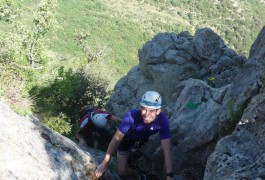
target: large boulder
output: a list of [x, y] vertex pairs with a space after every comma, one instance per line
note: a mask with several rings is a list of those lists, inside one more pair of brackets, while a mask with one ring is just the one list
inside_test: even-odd
[[265, 50], [265, 28], [263, 28], [251, 48], [248, 62], [242, 69], [240, 74], [233, 83], [233, 91], [232, 96], [238, 107], [238, 105], [245, 103], [246, 108], [242, 116], [233, 133], [219, 141], [214, 151], [208, 159], [205, 171], [204, 179], [206, 180], [217, 179], [265, 179], [265, 161], [264, 144], [265, 132], [264, 125], [265, 103], [264, 82], [265, 84], [265, 66], [264, 62], [265, 58], [264, 54]]
[[[25, 179], [30, 180], [43, 179], [56, 180], [61, 179], [66, 180], [93, 179], [96, 167], [104, 157], [104, 152], [90, 148], [80, 148], [75, 142], [51, 130], [45, 126], [35, 117], [25, 118], [27, 117], [21, 117], [12, 111], [10, 108], [0, 101], [0, 175], [0, 179]], [[113, 168], [110, 169], [109, 174], [109, 179], [118, 179], [115, 168], [115, 162], [114, 159], [111, 163]]]
[[[185, 32], [179, 34], [173, 33], [161, 33], [156, 36], [145, 44], [139, 51], [139, 65], [135, 66], [129, 73], [118, 82], [108, 104], [108, 110], [115, 114], [122, 116], [130, 109], [139, 107], [139, 101], [144, 92], [148, 90], [153, 90], [157, 91], [162, 95], [163, 103], [162, 109], [167, 115], [170, 121], [170, 126], [173, 137], [172, 136], [174, 170], [176, 178], [183, 179], [187, 178], [203, 179], [206, 162], [215, 149], [216, 144], [219, 140], [233, 132], [245, 109], [252, 98], [259, 94], [264, 85], [264, 68], [261, 62], [263, 57], [260, 51], [264, 52], [264, 45], [258, 43], [263, 43], [264, 36], [261, 33], [253, 47], [257, 47], [261, 50], [259, 51], [251, 50], [251, 56], [255, 57], [255, 61], [251, 62], [244, 57], [236, 54], [236, 52], [228, 48], [220, 37], [209, 28], [197, 29], [194, 36], [189, 35], [189, 33]], [[161, 179], [163, 176], [163, 164], [158, 136], [153, 136], [149, 141], [145, 147], [144, 156], [138, 164], [140, 168], [147, 173], [151, 172]]]

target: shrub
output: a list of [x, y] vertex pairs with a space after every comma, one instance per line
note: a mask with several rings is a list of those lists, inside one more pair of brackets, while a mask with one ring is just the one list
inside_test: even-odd
[[229, 115], [228, 113], [228, 119], [231, 125], [234, 126], [238, 123], [242, 116], [244, 111], [245, 107], [244, 105], [240, 105], [238, 109], [235, 110], [234, 107], [234, 102], [230, 100], [228, 102]]
[[17, 13], [16, 11], [18, 10], [12, 6], [14, 5], [11, 3], [14, 3], [10, 0], [5, 0], [2, 2], [0, 2], [0, 20], [2, 20], [6, 22], [12, 22], [15, 17], [16, 17]]
[[[66, 132], [63, 128], [68, 127], [68, 120], [70, 118], [69, 124], [74, 125], [79, 117], [78, 113], [81, 107], [87, 104], [97, 107], [104, 107], [110, 94], [107, 90], [108, 83], [101, 79], [93, 76], [81, 69], [75, 72], [71, 69], [65, 70], [63, 66], [58, 70], [58, 74], [55, 79], [50, 80], [46, 86], [37, 86], [33, 88], [30, 91], [31, 96], [34, 100], [34, 106], [33, 111], [41, 115], [44, 123], [48, 125], [55, 130], [59, 132]], [[60, 130], [59, 124], [63, 125]], [[62, 123], [65, 119], [67, 122]]]
[[51, 28], [57, 25], [57, 21], [54, 17], [57, 7], [57, 0], [44, 0], [37, 9], [37, 10], [33, 12], [34, 17], [33, 22], [33, 30], [28, 32], [26, 35], [27, 36], [24, 43], [24, 47], [26, 48], [27, 52], [26, 56], [30, 64], [30, 65], [34, 66], [34, 65], [37, 61], [39, 64], [42, 60], [41, 55], [42, 50], [42, 46], [44, 46], [44, 44], [42, 41], [42, 39], [47, 33]]
[[54, 117], [46, 117], [42, 122], [52, 129], [61, 134], [66, 136], [70, 136], [69, 135], [71, 131], [72, 125], [70, 124], [70, 120], [67, 116], [62, 113], [61, 112], [58, 116]]

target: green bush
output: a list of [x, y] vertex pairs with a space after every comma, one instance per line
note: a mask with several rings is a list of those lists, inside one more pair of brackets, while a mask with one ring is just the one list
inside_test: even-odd
[[[10, 0], [5, 0], [1, 2], [0, 3], [0, 20], [8, 22], [12, 22], [13, 20], [17, 15], [17, 9], [13, 7], [13, 4], [14, 2]], [[17, 1], [20, 2], [20, 0]]]
[[[34, 100], [34, 104], [33, 111], [41, 115], [44, 123], [59, 132], [69, 133], [67, 127], [69, 128], [68, 119], [71, 126], [74, 125], [79, 117], [78, 113], [82, 106], [89, 104], [96, 107], [104, 107], [110, 94], [107, 90], [108, 84], [107, 82], [88, 73], [86, 73], [84, 69], [79, 69], [75, 73], [72, 69], [64, 70], [64, 67], [62, 67], [58, 70], [58, 74], [55, 79], [48, 81], [46, 86], [36, 86], [30, 90], [30, 95]], [[59, 128], [60, 123], [63, 127]], [[67, 120], [67, 122], [63, 123], [64, 120]]]
[[35, 74], [33, 69], [29, 69], [25, 68], [13, 63], [0, 63], [0, 83], [1, 81], [0, 90], [0, 96], [4, 98], [9, 105], [18, 113], [23, 115], [30, 114], [30, 110], [31, 102], [28, 93], [27, 89], [30, 85], [30, 83], [25, 83], [27, 82], [34, 81]]
[[229, 124], [230, 122], [231, 126], [235, 126], [240, 120], [242, 116], [245, 109], [245, 106], [241, 105], [241, 106], [238, 107], [240, 108], [234, 109], [234, 105], [233, 101], [229, 100], [231, 101], [228, 101], [228, 106], [229, 112], [228, 116]]
[[62, 113], [61, 113], [56, 117], [46, 117], [42, 122], [49, 127], [57, 132], [61, 134], [69, 137], [71, 133], [72, 126], [70, 122], [70, 120], [67, 116]]
[[[265, 12], [262, 2], [245, 0], [238, 1], [239, 7], [242, 11], [238, 11], [229, 0], [225, 0], [217, 4], [213, 2], [204, 0], [199, 1], [189, 0], [152, 0], [136, 1], [125, 8], [115, 8], [127, 1], [112, 2], [95, 0], [91, 1], [83, 0], [78, 1], [60, 0], [43, 0], [39, 1], [27, 0], [2, 0], [0, 4], [0, 89], [0, 94], [10, 100], [11, 104], [16, 106], [16, 110], [21, 112], [32, 104], [22, 101], [25, 99], [32, 100], [34, 105], [33, 110], [46, 117], [46, 121], [54, 121], [51, 126], [56, 127], [60, 119], [66, 121], [61, 114], [70, 120], [72, 127], [80, 106], [88, 102], [96, 106], [104, 106], [108, 96], [108, 90], [113, 88], [116, 82], [138, 63], [137, 51], [147, 41], [160, 32], [177, 32], [188, 31], [191, 35], [199, 27], [212, 27], [224, 40], [228, 46], [237, 52], [246, 55], [264, 23]], [[238, 110], [230, 111], [230, 120], [237, 119]], [[53, 74], [61, 66], [66, 67], [60, 69], [55, 78]], [[79, 36], [75, 36], [75, 32], [79, 32]], [[80, 34], [81, 30], [87, 34]], [[56, 121], [50, 120], [58, 117]], [[110, 83], [112, 88], [107, 87]], [[101, 77], [100, 81], [96, 76]], [[214, 83], [214, 79], [209, 81]]]

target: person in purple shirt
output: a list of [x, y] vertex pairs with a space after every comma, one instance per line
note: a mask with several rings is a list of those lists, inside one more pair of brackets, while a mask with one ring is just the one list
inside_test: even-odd
[[139, 174], [136, 170], [131, 168], [127, 166], [129, 155], [132, 149], [140, 143], [138, 142], [146, 141], [152, 135], [158, 133], [160, 137], [161, 141], [161, 146], [163, 151], [165, 163], [166, 175], [165, 173], [166, 180], [170, 180], [173, 179], [173, 174], [171, 146], [171, 134], [169, 128], [169, 122], [167, 118], [163, 112], [161, 112], [162, 99], [160, 94], [154, 91], [147, 91], [142, 97], [140, 102], [141, 110], [134, 109], [130, 111], [123, 117], [122, 121], [117, 130], [109, 145], [103, 161], [97, 168], [95, 172], [96, 177], [98, 178], [104, 175], [107, 170], [107, 167], [112, 155], [113, 155], [117, 149], [117, 156], [118, 172], [119, 176], [123, 179], [133, 179], [137, 180], [146, 179], [145, 175]]

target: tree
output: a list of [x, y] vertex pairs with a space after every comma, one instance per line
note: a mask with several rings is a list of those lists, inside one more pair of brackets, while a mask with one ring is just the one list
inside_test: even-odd
[[41, 40], [45, 35], [53, 26], [57, 25], [57, 22], [54, 16], [55, 13], [57, 8], [57, 0], [44, 0], [37, 9], [33, 12], [34, 16], [33, 23], [33, 30], [28, 32], [28, 37], [25, 41], [25, 47], [27, 50], [27, 58], [30, 64], [30, 65], [34, 66], [35, 62], [40, 62], [41, 60], [41, 48], [43, 44], [42, 44]]

